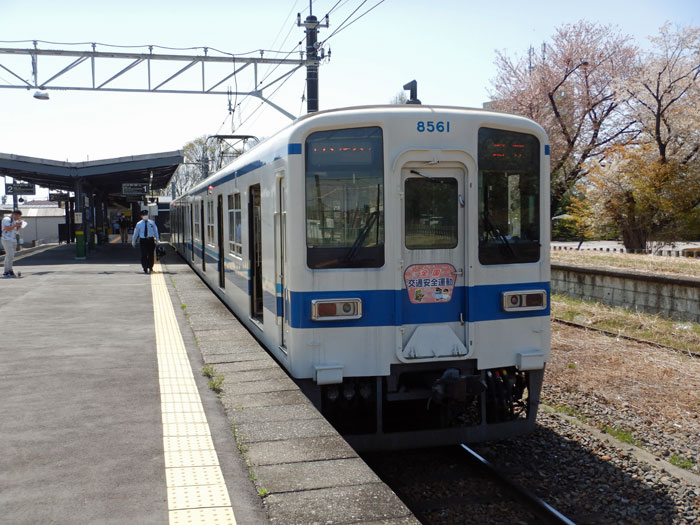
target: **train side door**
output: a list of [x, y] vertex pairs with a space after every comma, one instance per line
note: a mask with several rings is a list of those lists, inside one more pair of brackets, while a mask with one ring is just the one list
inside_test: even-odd
[[262, 232], [261, 209], [261, 190], [259, 184], [250, 187], [248, 208], [250, 249], [249, 252], [250, 256], [251, 316], [252, 319], [262, 323], [263, 319], [263, 285], [262, 262]]
[[193, 263], [195, 259], [195, 223], [194, 219], [195, 215], [195, 204], [188, 205], [189, 217], [189, 225], [188, 225], [190, 245], [190, 259]]
[[220, 288], [225, 288], [225, 254], [224, 223], [223, 195], [219, 194], [217, 198], [217, 238], [219, 261], [218, 260], [219, 280], [219, 284]]
[[466, 338], [466, 242], [466, 170], [463, 166], [445, 167], [426, 166], [422, 163], [404, 165], [401, 171], [401, 190], [403, 194], [402, 229], [402, 347], [397, 351], [399, 359], [406, 362], [458, 359], [467, 355]]
[[277, 208], [277, 214], [276, 235], [277, 239], [276, 246], [276, 258], [277, 280], [275, 284], [276, 290], [277, 315], [280, 327], [279, 344], [280, 348], [286, 353], [286, 339], [287, 321], [285, 300], [286, 296], [285, 271], [286, 257], [286, 214], [285, 191], [285, 183], [284, 172], [280, 171], [277, 175], [277, 200], [276, 204]]
[[200, 206], [200, 226], [202, 249], [201, 248], [202, 265], [202, 271], [206, 271], [206, 233], [205, 210], [205, 199], [202, 199]]

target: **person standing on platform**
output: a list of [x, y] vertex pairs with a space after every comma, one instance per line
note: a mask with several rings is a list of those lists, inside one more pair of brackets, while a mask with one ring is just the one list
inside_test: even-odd
[[156, 243], [159, 239], [158, 229], [154, 221], [149, 221], [147, 209], [141, 212], [142, 220], [137, 223], [134, 229], [132, 239], [132, 246], [135, 247], [137, 240], [140, 244], [141, 262], [144, 273], [151, 273], [153, 268]]
[[17, 239], [17, 232], [22, 226], [23, 222], [21, 219], [22, 212], [16, 208], [9, 217], [4, 217], [1, 222], [1, 242], [5, 252], [4, 267], [3, 278], [11, 278], [16, 277], [13, 271], [13, 260], [15, 255]]
[[118, 225], [121, 238], [121, 242], [124, 244], [128, 242], [128, 230], [130, 226], [130, 219], [125, 214], [121, 213], [118, 220]]

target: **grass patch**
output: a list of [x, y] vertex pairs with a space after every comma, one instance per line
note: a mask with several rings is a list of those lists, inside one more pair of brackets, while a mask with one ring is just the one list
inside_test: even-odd
[[222, 386], [225, 378], [223, 374], [220, 373], [213, 377], [209, 380], [209, 388], [218, 394], [222, 392]]
[[551, 294], [551, 309], [553, 317], [630, 337], [641, 339], [682, 350], [694, 352], [700, 352], [700, 324], [687, 321], [680, 321], [664, 318], [657, 315], [647, 314], [568, 297], [560, 294]]
[[258, 495], [263, 499], [269, 495], [269, 493], [268, 489], [262, 488], [263, 489], [258, 489]]
[[620, 441], [626, 443], [637, 446], [637, 443], [630, 431], [622, 429], [618, 429], [616, 428], [605, 425], [600, 429], [604, 432], [614, 437]]
[[551, 255], [551, 262], [554, 263], [615, 268], [627, 270], [631, 269], [646, 273], [696, 277], [700, 273], [700, 259], [684, 257], [676, 257], [613, 253], [605, 252], [566, 250], [552, 250]]
[[182, 302], [180, 306], [182, 310], [183, 308], [183, 310], [187, 308], [187, 305], [183, 303]]
[[212, 378], [214, 377], [216, 371], [214, 366], [209, 364], [205, 365], [202, 369], [202, 374], [207, 377]]
[[694, 467], [695, 461], [691, 458], [687, 458], [683, 456], [679, 455], [674, 455], [670, 457], [669, 462], [675, 466], [685, 469], [690, 469]]
[[562, 413], [579, 420], [584, 423], [587, 423], [588, 419], [583, 413], [577, 411], [573, 408], [567, 405], [555, 403], [549, 405], [554, 411], [558, 413]]

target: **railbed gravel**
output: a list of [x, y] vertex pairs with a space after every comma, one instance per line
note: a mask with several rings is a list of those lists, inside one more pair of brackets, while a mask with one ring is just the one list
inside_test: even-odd
[[[678, 479], [661, 468], [661, 460], [644, 461], [638, 458], [630, 444], [608, 439], [590, 429], [614, 429], [626, 431], [637, 447], [668, 461], [675, 455], [690, 461], [689, 472], [697, 476], [700, 472], [700, 360], [680, 353], [554, 324], [552, 328], [552, 360], [547, 366], [542, 395], [543, 406], [539, 412], [535, 431], [530, 435], [510, 440], [477, 444], [472, 447], [492, 463], [578, 524], [700, 524], [700, 483]], [[479, 510], [473, 506], [456, 506], [430, 513], [424, 523], [436, 524], [497, 523], [534, 523], [505, 510], [501, 515], [493, 508]], [[459, 497], [463, 483], [447, 480], [436, 487], [420, 480], [426, 469], [416, 469], [419, 451], [411, 451], [412, 456], [386, 457], [384, 461], [406, 471], [397, 475], [401, 485], [430, 487], [446, 498]], [[448, 470], [454, 467], [441, 449], [432, 449], [421, 462], [434, 465], [435, 471]]]
[[[542, 395], [542, 402], [555, 410], [539, 410], [537, 428], [533, 435], [515, 440], [479, 445], [478, 449], [499, 467], [517, 469], [516, 479], [577, 523], [700, 524], [700, 485], [676, 478], [659, 467], [660, 462], [649, 463], [636, 457], [630, 444], [598, 439], [587, 427], [613, 432], [619, 430], [638, 447], [662, 459], [680, 458], [689, 461], [688, 473], [700, 475], [700, 359], [685, 354], [555, 324], [552, 328], [552, 360], [546, 371]], [[565, 412], [584, 425], [575, 424], [557, 412]]]

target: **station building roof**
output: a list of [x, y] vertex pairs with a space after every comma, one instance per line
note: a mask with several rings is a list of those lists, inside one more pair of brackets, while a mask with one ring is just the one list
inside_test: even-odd
[[151, 191], [160, 190], [166, 187], [175, 171], [184, 159], [183, 150], [82, 162], [64, 162], [46, 159], [0, 153], [0, 175], [10, 176], [14, 179], [47, 187], [52, 190], [74, 191], [77, 180], [98, 192], [114, 196], [121, 196], [123, 183], [135, 183], [150, 184]]

